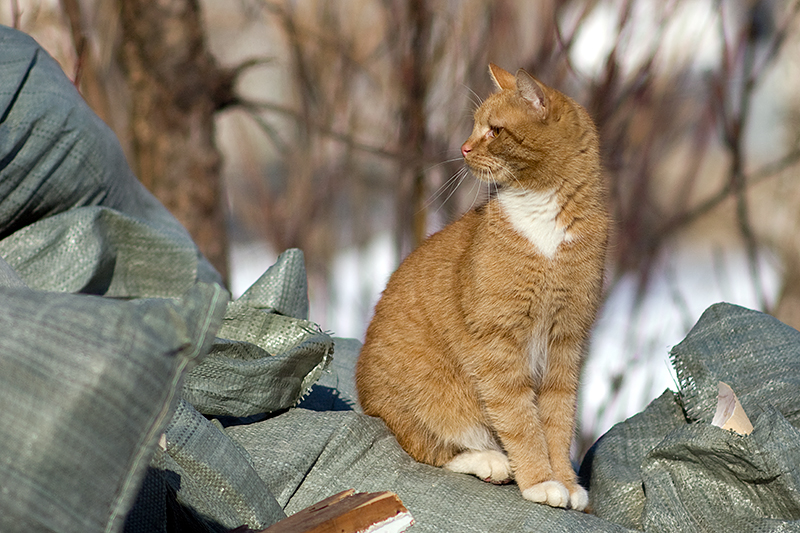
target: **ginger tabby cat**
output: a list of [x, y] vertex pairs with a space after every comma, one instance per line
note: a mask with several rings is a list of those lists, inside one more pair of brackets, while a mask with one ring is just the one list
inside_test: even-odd
[[521, 69], [514, 75], [492, 64], [489, 69], [498, 89], [475, 111], [473, 132], [460, 149], [468, 166], [479, 179], [496, 184], [498, 193], [491, 199], [429, 238], [403, 262], [392, 276], [377, 306], [357, 364], [356, 377], [359, 400], [366, 414], [382, 417], [403, 448], [416, 460], [500, 484], [515, 479], [524, 498], [549, 505], [584, 510], [589, 494], [578, 484], [570, 460], [580, 366], [584, 348], [600, 300], [608, 226], [596, 128], [587, 112], [570, 98], [542, 84]]

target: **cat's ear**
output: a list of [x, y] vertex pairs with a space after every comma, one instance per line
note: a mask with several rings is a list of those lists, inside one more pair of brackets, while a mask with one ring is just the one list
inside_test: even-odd
[[533, 110], [543, 118], [547, 115], [550, 105], [544, 86], [524, 70], [520, 68], [515, 75], [515, 84], [518, 94], [526, 101], [531, 104]]
[[514, 75], [498, 66], [490, 62], [489, 68], [491, 76], [498, 90], [514, 90], [516, 87], [516, 83]]

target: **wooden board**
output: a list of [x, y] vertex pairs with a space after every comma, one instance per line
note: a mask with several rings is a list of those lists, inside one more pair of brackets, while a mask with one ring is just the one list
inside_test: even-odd
[[378, 533], [401, 533], [413, 524], [413, 518], [395, 493], [389, 492], [365, 493], [356, 493], [352, 488], [325, 499], [261, 531], [260, 533], [359, 533], [363, 532]]

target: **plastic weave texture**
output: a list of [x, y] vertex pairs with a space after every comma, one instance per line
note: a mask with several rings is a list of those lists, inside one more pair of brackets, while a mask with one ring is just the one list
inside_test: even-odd
[[308, 305], [305, 269], [302, 252], [295, 249], [283, 253], [275, 264], [238, 299], [229, 305], [211, 352], [202, 364], [188, 373], [182, 396], [203, 414], [242, 417], [272, 412], [294, 406], [317, 380], [330, 362], [333, 352], [333, 339], [307, 320]]
[[180, 300], [154, 299], [125, 301], [82, 295], [51, 293], [24, 288], [0, 288], [0, 332], [0, 493], [0, 531], [80, 531], [119, 530], [137, 493], [160, 434], [167, 425], [180, 394], [181, 377], [188, 366], [209, 349], [228, 297], [216, 284], [198, 284]]

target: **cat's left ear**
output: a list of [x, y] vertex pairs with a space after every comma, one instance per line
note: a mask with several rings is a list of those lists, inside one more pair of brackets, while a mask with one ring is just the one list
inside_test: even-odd
[[515, 87], [515, 77], [511, 73], [490, 62], [489, 69], [491, 77], [496, 87], [499, 91], [506, 90], [513, 90]]
[[540, 83], [523, 69], [519, 69], [515, 75], [517, 92], [524, 100], [531, 104], [534, 111], [543, 119], [547, 116], [550, 105], [545, 89]]

